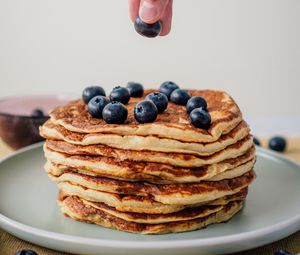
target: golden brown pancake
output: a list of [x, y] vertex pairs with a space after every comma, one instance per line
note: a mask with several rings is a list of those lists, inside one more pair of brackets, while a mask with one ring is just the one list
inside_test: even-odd
[[55, 152], [46, 148], [45, 150], [48, 160], [45, 166], [46, 171], [52, 170], [51, 171], [58, 175], [66, 170], [69, 170], [92, 176], [100, 176], [129, 181], [146, 181], [154, 183], [175, 183], [198, 182], [205, 180], [215, 180], [230, 179], [244, 174], [252, 169], [255, 163], [255, 149], [253, 148], [249, 150], [244, 154], [236, 158], [228, 159], [216, 164], [203, 166], [196, 168], [188, 168], [176, 167], [168, 165], [155, 163], [144, 162], [120, 161], [115, 158], [111, 158], [100, 156], [74, 155], [76, 156]]
[[235, 178], [216, 182], [210, 181], [205, 181], [198, 183], [188, 183], [166, 184], [155, 184], [144, 182], [130, 182], [113, 179], [102, 177], [90, 176], [78, 173], [79, 172], [65, 171], [62, 175], [56, 176], [50, 170], [48, 173], [49, 177], [57, 183], [64, 182], [68, 182], [85, 187], [92, 190], [97, 190], [105, 192], [130, 195], [147, 196], [151, 196], [156, 201], [165, 204], [170, 204], [187, 205], [210, 201], [220, 198], [227, 195], [231, 195], [241, 190], [249, 185], [256, 177], [254, 171], [248, 172], [241, 176]]
[[[148, 156], [150, 159], [152, 154], [152, 159], [156, 157], [157, 161], [162, 161], [167, 164], [171, 163], [171, 165], [179, 166], [184, 165], [184, 167], [199, 167], [205, 165], [213, 164], [218, 163], [227, 159], [234, 158], [238, 157], [246, 153], [249, 149], [253, 147], [253, 139], [250, 135], [248, 137], [240, 141], [233, 145], [229, 146], [225, 149], [210, 156], [202, 157], [196, 157], [192, 155], [180, 154], [176, 153], [172, 154], [151, 152], [151, 155]], [[52, 155], [52, 150], [45, 146], [44, 145], [44, 149], [46, 158], [50, 158], [55, 163], [60, 163], [55, 161], [55, 158], [59, 155]], [[143, 161], [147, 161], [145, 156]], [[131, 154], [127, 151], [127, 155]], [[151, 159], [150, 162], [154, 162]], [[71, 156], [76, 157], [77, 155]], [[85, 154], [81, 156], [86, 156]]]
[[210, 214], [220, 211], [226, 204], [230, 203], [230, 201], [226, 201], [225, 205], [214, 205], [208, 204], [195, 207], [189, 207], [182, 210], [178, 212], [166, 214], [150, 214], [123, 212], [119, 211], [115, 208], [108, 205], [104, 203], [99, 203], [82, 200], [86, 206], [91, 206], [95, 208], [103, 211], [110, 214], [127, 221], [135, 222], [139, 223], [154, 224], [172, 222], [194, 219], [204, 217]]
[[75, 145], [92, 145], [97, 144], [106, 145], [114, 148], [139, 151], [142, 150], [160, 152], [175, 153], [194, 154], [192, 155], [206, 156], [211, 155], [247, 137], [250, 130], [246, 122], [242, 121], [231, 132], [220, 137], [217, 141], [209, 143], [198, 143], [184, 142], [172, 139], [161, 138], [152, 136], [124, 135], [111, 134], [95, 133], [87, 134], [70, 131], [61, 126], [53, 124], [49, 119], [40, 129], [40, 134], [47, 139], [58, 140], [62, 140]]
[[59, 201], [62, 211], [65, 215], [77, 220], [97, 224], [106, 227], [129, 232], [145, 234], [159, 234], [175, 232], [182, 232], [196, 230], [205, 227], [210, 224], [223, 222], [227, 221], [235, 215], [243, 206], [243, 201], [231, 202], [221, 207], [223, 208], [217, 212], [210, 214], [206, 216], [190, 220], [186, 220], [171, 222], [155, 224], [138, 223], [131, 221], [127, 221], [111, 214], [101, 209], [86, 205], [83, 201], [84, 200], [77, 197], [68, 197]]
[[[197, 156], [187, 154], [169, 153], [163, 153], [147, 151], [143, 151], [125, 150], [113, 148], [105, 145], [90, 145], [86, 146], [78, 145], [71, 144], [67, 142], [58, 140], [46, 140], [46, 148], [50, 149], [50, 150], [67, 154], [74, 155], [89, 155], [111, 157], [118, 159], [120, 161], [124, 161], [128, 160], [132, 161], [143, 162], [164, 163], [170, 165], [181, 167], [192, 167], [196, 168], [200, 166], [196, 164], [197, 160]], [[254, 145], [245, 153], [249, 154], [248, 152], [251, 151], [251, 154], [255, 155]], [[227, 150], [231, 149], [232, 151], [237, 149], [236, 145], [232, 145], [227, 148]], [[223, 152], [215, 154], [216, 155], [224, 154]], [[211, 157], [202, 157], [204, 158], [211, 159]], [[239, 145], [243, 145], [240, 142]]]
[[110, 206], [115, 208], [121, 212], [128, 212], [148, 214], [168, 214], [178, 212], [186, 208], [202, 206], [203, 205], [225, 205], [230, 202], [235, 201], [245, 200], [248, 192], [248, 188], [245, 188], [231, 195], [224, 196], [220, 198], [207, 202], [200, 203], [191, 205], [169, 205], [156, 202], [153, 198], [149, 197], [132, 195], [124, 195], [93, 190], [85, 187], [67, 182], [59, 182], [58, 186], [60, 190], [60, 196], [74, 196], [79, 197], [87, 201], [104, 203]]
[[240, 110], [232, 98], [226, 93], [222, 91], [202, 90], [189, 90], [190, 96], [201, 96], [205, 98], [208, 104], [208, 109], [212, 119], [211, 126], [208, 131], [197, 128], [190, 124], [188, 115], [185, 106], [177, 105], [169, 101], [167, 109], [161, 114], [159, 114], [155, 122], [151, 123], [141, 124], [136, 121], [133, 114], [133, 109], [136, 103], [140, 102], [144, 97], [155, 90], [145, 90], [143, 98], [131, 98], [127, 106], [128, 112], [128, 118], [124, 125], [114, 124], [107, 124], [101, 119], [92, 118], [88, 112], [87, 107], [82, 100], [76, 100], [71, 102], [65, 106], [59, 107], [52, 111], [50, 115], [53, 122], [64, 127], [70, 131], [86, 133], [100, 133], [126, 135], [157, 136], [163, 138], [175, 139], [187, 142], [212, 142], [218, 140], [221, 135], [229, 132], [241, 122], [242, 116]]

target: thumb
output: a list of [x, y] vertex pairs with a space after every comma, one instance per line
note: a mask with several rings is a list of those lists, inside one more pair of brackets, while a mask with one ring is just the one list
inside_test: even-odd
[[165, 10], [168, 4], [169, 0], [141, 0], [140, 5], [139, 11], [139, 15], [142, 20], [143, 21], [150, 24], [154, 23], [159, 20], [164, 13]]

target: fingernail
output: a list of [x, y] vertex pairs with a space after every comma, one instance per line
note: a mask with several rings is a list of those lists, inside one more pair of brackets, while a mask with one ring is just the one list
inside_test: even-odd
[[146, 1], [142, 1], [142, 5], [141, 5], [139, 14], [142, 20], [146, 22], [149, 21], [151, 22], [152, 21], [156, 19], [158, 14], [158, 10], [157, 7], [150, 2]]

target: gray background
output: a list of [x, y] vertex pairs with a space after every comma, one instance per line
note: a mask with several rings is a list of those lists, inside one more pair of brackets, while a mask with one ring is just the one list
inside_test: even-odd
[[[114, 85], [122, 85], [131, 80], [142, 82], [147, 87], [158, 87], [160, 83], [166, 80], [172, 80], [185, 88], [205, 88], [226, 90], [234, 97], [247, 117], [258, 119], [263, 123], [273, 118], [293, 120], [299, 118], [300, 100], [300, 0], [230, 0], [222, 1], [174, 0], [174, 11], [173, 30], [169, 36], [156, 39], [141, 38], [134, 30], [128, 16], [127, 0], [104, 1], [96, 0], [0, 0], [0, 91], [2, 97], [16, 94], [65, 93], [80, 93], [85, 86], [95, 83], [102, 85], [109, 91]], [[286, 126], [295, 128], [298, 122]]]

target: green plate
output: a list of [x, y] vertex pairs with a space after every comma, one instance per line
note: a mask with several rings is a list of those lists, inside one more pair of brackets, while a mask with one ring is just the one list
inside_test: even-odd
[[258, 160], [255, 168], [258, 178], [250, 188], [245, 208], [228, 223], [212, 225], [205, 229], [186, 233], [159, 235], [146, 235], [133, 234], [107, 229], [94, 225], [74, 221], [62, 215], [56, 203], [57, 189], [55, 185], [47, 176], [43, 169], [45, 161], [41, 143], [19, 151], [13, 155], [0, 161], [0, 227], [14, 235], [20, 238], [39, 245], [62, 251], [83, 254], [100, 254], [145, 255], [154, 253], [161, 254], [221, 254], [244, 250], [260, 246], [277, 240], [287, 236], [300, 229], [300, 169], [299, 165], [266, 150], [258, 149]]

